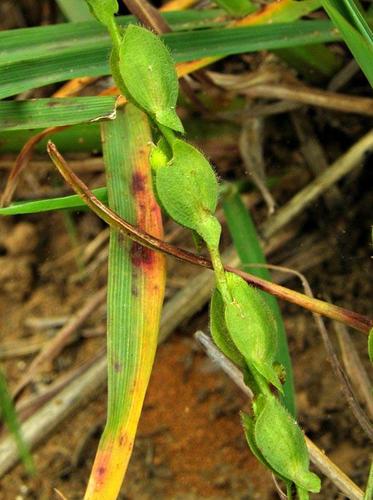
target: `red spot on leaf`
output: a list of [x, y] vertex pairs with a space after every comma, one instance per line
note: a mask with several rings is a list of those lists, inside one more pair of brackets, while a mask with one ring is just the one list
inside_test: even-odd
[[117, 361], [114, 364], [114, 370], [117, 372], [121, 372], [123, 367], [122, 365], [123, 364]]
[[151, 268], [154, 264], [155, 256], [153, 251], [141, 245], [134, 241], [131, 248], [131, 260], [133, 265], [138, 268], [147, 269]]
[[134, 194], [145, 191], [147, 179], [145, 175], [140, 172], [134, 172], [132, 176], [132, 191]]
[[124, 446], [126, 444], [127, 440], [127, 436], [126, 434], [122, 434], [119, 439], [119, 444], [120, 446]]
[[106, 472], [106, 467], [102, 466], [101, 465], [98, 469], [98, 475], [100, 479], [102, 479]]

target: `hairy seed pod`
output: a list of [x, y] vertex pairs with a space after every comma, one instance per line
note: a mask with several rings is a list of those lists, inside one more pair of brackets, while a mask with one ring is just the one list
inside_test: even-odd
[[215, 344], [223, 353], [226, 356], [238, 366], [241, 368], [246, 368], [246, 364], [244, 359], [231, 338], [226, 325], [224, 312], [225, 308], [223, 300], [220, 293], [216, 287], [211, 298], [210, 313], [210, 331]]
[[178, 95], [179, 85], [174, 63], [170, 53], [159, 37], [147, 29], [133, 25], [129, 25], [126, 30], [119, 50], [119, 68], [125, 87], [127, 99], [131, 100], [150, 115], [157, 123], [179, 132], [183, 132], [183, 126], [175, 111]]
[[297, 423], [291, 416], [281, 403], [273, 395], [265, 396], [260, 394], [254, 406], [255, 421], [254, 439], [257, 447], [260, 451], [266, 461], [277, 474], [290, 480], [295, 483], [297, 487], [303, 490], [316, 493], [320, 491], [320, 479], [313, 473], [309, 471], [309, 456], [303, 433]]
[[164, 168], [159, 168], [156, 172], [156, 190], [163, 207], [176, 222], [195, 231], [210, 245], [217, 246], [219, 241], [221, 228], [219, 223], [213, 215], [216, 208], [218, 197], [218, 182], [212, 167], [202, 153], [192, 146], [184, 141], [177, 139], [172, 144], [173, 157]]
[[258, 372], [269, 382], [282, 392], [282, 386], [277, 374], [273, 366], [277, 348], [277, 325], [269, 308], [257, 290], [246, 283], [243, 279], [236, 275], [231, 273], [226, 274], [229, 290], [232, 298], [231, 302], [225, 304], [225, 317], [227, 328], [234, 343], [245, 359], [250, 369]]

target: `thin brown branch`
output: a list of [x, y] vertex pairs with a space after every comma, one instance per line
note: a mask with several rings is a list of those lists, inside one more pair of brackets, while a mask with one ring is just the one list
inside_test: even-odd
[[68, 126], [63, 126], [59, 127], [50, 127], [44, 130], [32, 137], [26, 142], [16, 160], [8, 177], [5, 188], [0, 200], [0, 206], [4, 207], [9, 205], [12, 199], [12, 197], [17, 186], [20, 174], [28, 164], [31, 157], [34, 151], [35, 146], [45, 137], [53, 133], [64, 130]]
[[[372, 442], [373, 440], [373, 429], [368, 417], [366, 415], [355, 395], [349, 379], [346, 374], [341, 365], [331, 342], [323, 319], [319, 314], [313, 313], [314, 319], [317, 327], [319, 331], [332, 368], [340, 384], [341, 390], [345, 397], [351, 411], [361, 427]], [[250, 267], [263, 267], [291, 274], [297, 276], [301, 282], [307, 296], [313, 298], [314, 296], [308, 281], [304, 275], [296, 270], [281, 266], [266, 264], [254, 264]]]
[[[47, 149], [51, 159], [66, 181], [88, 206], [101, 218], [108, 224], [140, 244], [154, 250], [159, 251], [192, 264], [212, 269], [212, 265], [210, 260], [179, 248], [156, 238], [127, 222], [97, 199], [85, 184], [71, 170], [53, 143], [49, 140]], [[317, 299], [312, 299], [302, 294], [236, 269], [226, 266], [225, 269], [238, 275], [254, 286], [279, 298], [290, 302], [317, 313], [344, 323], [367, 334], [373, 325], [372, 320], [362, 315]]]
[[150, 4], [147, 0], [122, 0], [130, 12], [134, 15], [147, 27], [153, 30], [158, 34], [170, 32], [172, 30], [167, 23], [160, 14], [157, 9]]
[[47, 343], [31, 363], [26, 372], [18, 384], [13, 392], [13, 397], [17, 398], [32, 379], [42, 363], [50, 360], [57, 356], [69, 340], [71, 336], [87, 317], [95, 311], [99, 305], [105, 301], [106, 297], [106, 286], [94, 294], [75, 315], [71, 317], [67, 324], [63, 326], [56, 336]]
[[360, 396], [361, 400], [365, 402], [366, 406], [371, 418], [373, 419], [373, 402], [372, 385], [362, 362], [349, 333], [346, 327], [339, 323], [334, 323], [334, 327], [336, 331], [343, 362], [346, 372], [347, 372], [356, 391]]
[[366, 134], [347, 151], [336, 160], [329, 168], [316, 178], [300, 191], [283, 207], [277, 210], [276, 214], [267, 221], [263, 230], [263, 235], [267, 238], [273, 235], [277, 230], [281, 228], [298, 214], [313, 201], [343, 177], [357, 167], [361, 165], [366, 155], [373, 150], [373, 129]]
[[354, 113], [371, 116], [373, 116], [373, 99], [369, 98], [351, 96], [347, 94], [342, 94], [313, 88], [299, 85], [292, 85], [280, 84], [274, 85], [260, 84], [262, 85], [252, 86], [245, 89], [244, 93], [250, 97], [255, 98], [263, 98], [278, 99], [299, 102], [310, 105], [330, 109], [341, 112]]

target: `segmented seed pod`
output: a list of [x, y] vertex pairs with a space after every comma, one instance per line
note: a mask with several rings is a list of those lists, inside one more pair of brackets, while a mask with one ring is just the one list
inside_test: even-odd
[[274, 364], [277, 347], [277, 325], [270, 310], [258, 291], [254, 288], [246, 283], [243, 279], [236, 275], [231, 273], [226, 273], [228, 287], [232, 298], [231, 302], [225, 304], [225, 320], [230, 335], [234, 343], [239, 351], [245, 359], [250, 369], [256, 371], [269, 382], [282, 392], [282, 386], [276, 371], [273, 365]]
[[219, 291], [216, 287], [212, 295], [210, 307], [210, 327], [211, 335], [215, 344], [223, 353], [226, 356], [238, 366], [243, 369], [247, 367], [243, 357], [232, 340], [228, 331], [225, 320], [225, 309], [224, 302]]
[[260, 395], [257, 399], [253, 407], [255, 416], [254, 435], [255, 444], [260, 453], [276, 474], [293, 482], [301, 492], [304, 498], [304, 493], [309, 491], [315, 493], [319, 492], [321, 487], [320, 480], [317, 475], [309, 471], [309, 456], [303, 433], [297, 423], [280, 402], [272, 395]]

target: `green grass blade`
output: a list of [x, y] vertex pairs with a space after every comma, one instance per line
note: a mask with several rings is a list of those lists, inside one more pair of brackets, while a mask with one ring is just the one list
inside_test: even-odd
[[74, 97], [72, 98], [50, 98], [33, 100], [15, 101], [6, 101], [0, 102], [0, 130], [24, 130], [66, 125], [72, 125], [80, 123], [96, 121], [103, 119], [111, 119], [115, 116], [116, 108], [115, 104], [116, 102], [116, 97]]
[[31, 474], [35, 472], [35, 469], [32, 457], [28, 448], [24, 441], [20, 430], [20, 426], [10, 393], [9, 393], [5, 377], [0, 366], [0, 417], [4, 422], [13, 436], [16, 442], [21, 460], [23, 463], [28, 473]]
[[[330, 78], [341, 65], [341, 59], [325, 45], [319, 44], [315, 45], [300, 46], [277, 50], [277, 54], [309, 81], [318, 82]], [[296, 21], [303, 16], [307, 15], [320, 8], [321, 4], [321, 0], [305, 0], [301, 1], [293, 0], [279, 0], [279, 2], [274, 2], [267, 4], [265, 8], [256, 13], [255, 24], [278, 23], [290, 23]]]
[[[0, 216], [31, 214], [57, 210], [64, 210], [68, 209], [73, 210], [86, 210], [87, 206], [78, 195], [72, 195], [68, 196], [60, 197], [50, 199], [46, 199], [31, 201], [20, 201], [12, 203], [11, 206], [0, 208]], [[98, 199], [104, 203], [107, 202], [107, 187], [102, 187], [91, 190]]]
[[[261, 50], [270, 50], [288, 47], [334, 41], [339, 38], [329, 21], [297, 21], [290, 24], [281, 24], [220, 29], [217, 28], [184, 32], [177, 32], [164, 35], [164, 40], [171, 50], [176, 62], [184, 62], [208, 56], [224, 56]], [[71, 23], [69, 37], [60, 37], [59, 42], [52, 50], [46, 51], [42, 44], [34, 47], [32, 58], [25, 60], [12, 58], [13, 62], [6, 64], [0, 64], [0, 70], [2, 77], [0, 83], [0, 98], [8, 97], [29, 89], [81, 76], [97, 76], [109, 74], [109, 54], [111, 45], [108, 36], [104, 34], [92, 36], [88, 39], [83, 39], [77, 44], [76, 37], [80, 37], [79, 25], [85, 23]], [[24, 42], [20, 50], [33, 42], [29, 40]], [[2, 34], [0, 34], [0, 46], [2, 43]]]
[[323, 6], [335, 25], [340, 31], [344, 40], [372, 86], [373, 86], [373, 34], [367, 22], [358, 8], [355, 3], [350, 0], [323, 0]]
[[[52, 56], [78, 45], [82, 48], [105, 42], [106, 46], [110, 47], [109, 36], [106, 29], [95, 20], [84, 22], [64, 23], [47, 26], [17, 29], [0, 32], [0, 64], [8, 64], [27, 60], [31, 61], [44, 56]], [[173, 31], [186, 30], [202, 27], [216, 25], [215, 19], [220, 15], [222, 11], [198, 11], [190, 10], [181, 12], [171, 12], [164, 15], [165, 19], [170, 25]], [[117, 17], [118, 24], [124, 28], [130, 23], [138, 22], [134, 16]]]
[[352, 23], [371, 46], [373, 43], [373, 33], [365, 17], [364, 16], [363, 11], [357, 4], [354, 0], [342, 0], [347, 11], [351, 19]]
[[216, 3], [222, 8], [227, 11], [230, 15], [240, 17], [248, 14], [255, 11], [257, 7], [251, 0], [215, 0]]
[[371, 500], [373, 497], [373, 460], [371, 463], [369, 474], [368, 481], [364, 495], [364, 499], [362, 500]]
[[[91, 500], [113, 499], [117, 498], [132, 450], [143, 402], [155, 355], [165, 283], [165, 257], [125, 238], [118, 231], [111, 229], [109, 256], [108, 301], [108, 409], [107, 421], [98, 449], [85, 498]], [[152, 182], [148, 157], [151, 139], [150, 127], [146, 116], [132, 105], [127, 105], [125, 111], [119, 110], [116, 120], [103, 123], [103, 149], [107, 175], [109, 207], [132, 223], [156, 236], [162, 237], [161, 213], [152, 193]]]
[[[73, 126], [47, 137], [37, 144], [35, 151], [41, 153], [45, 153], [48, 140], [52, 137], [59, 150], [63, 151], [84, 152], [101, 152], [101, 147], [99, 125], [98, 123], [91, 123], [89, 124], [81, 124]], [[5, 153], [14, 153], [18, 154], [25, 143], [33, 136], [44, 129], [30, 130], [2, 131], [0, 137], [0, 154]]]
[[[271, 281], [271, 276], [268, 270], [264, 268], [257, 268], [246, 265], [249, 264], [265, 264], [266, 260], [261, 247], [256, 229], [248, 211], [242, 202], [238, 192], [230, 192], [225, 195], [223, 199], [223, 207], [229, 230], [233, 240], [236, 249], [241, 261], [243, 270], [247, 271], [254, 275], [262, 278]], [[295, 416], [296, 411], [294, 386], [292, 366], [288, 348], [286, 333], [280, 309], [276, 298], [263, 292], [261, 293], [273, 312], [278, 328], [278, 338], [279, 344], [278, 349], [277, 360], [282, 363], [286, 370], [287, 378], [284, 387], [284, 395], [283, 400], [285, 405], [291, 414]]]
[[318, 43], [317, 45], [301, 46], [285, 49], [276, 50], [276, 54], [278, 55], [291, 66], [297, 70], [308, 82], [318, 83], [332, 77], [341, 66], [343, 59], [324, 45]]
[[59, 7], [62, 12], [69, 21], [75, 22], [79, 22], [94, 19], [89, 9], [85, 0], [56, 0]]

